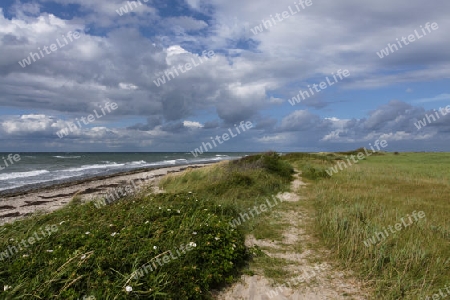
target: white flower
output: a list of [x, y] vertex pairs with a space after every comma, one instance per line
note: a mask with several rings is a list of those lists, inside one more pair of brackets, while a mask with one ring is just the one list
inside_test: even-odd
[[109, 224], [109, 227], [113, 227], [114, 225], [113, 224]]
[[150, 221], [146, 221], [145, 224], [148, 224], [149, 222]]
[[187, 193], [192, 194], [191, 190], [190, 192]]
[[161, 207], [158, 208], [161, 210]]
[[4, 291], [6, 291], [12, 287], [8, 285], [5, 285], [4, 287]]
[[133, 290], [131, 286], [126, 286], [125, 290], [128, 292], [131, 292]]
[[219, 237], [215, 237], [216, 242], [217, 241], [221, 239]]
[[64, 221], [62, 221], [58, 224], [61, 225], [66, 222]]
[[14, 238], [10, 238], [9, 241], [14, 241]]
[[180, 213], [180, 210], [177, 210], [177, 213]]
[[194, 231], [192, 234], [195, 235], [197, 235], [197, 232]]
[[52, 253], [54, 250], [46, 250], [46, 252]]
[[84, 233], [87, 235], [89, 235], [91, 233], [88, 231]]
[[167, 211], [171, 211], [171, 209], [167, 209]]
[[119, 233], [115, 232], [110, 235], [113, 237]]
[[27, 254], [24, 254], [21, 256], [25, 258], [28, 257], [30, 256]]
[[195, 244], [197, 243], [192, 242], [191, 243], [190, 241], [189, 246], [194, 247], [198, 246]]
[[81, 260], [84, 260], [86, 257], [86, 255], [82, 255], [81, 258]]
[[153, 246], [153, 249], [156, 250], [157, 248], [157, 246]]

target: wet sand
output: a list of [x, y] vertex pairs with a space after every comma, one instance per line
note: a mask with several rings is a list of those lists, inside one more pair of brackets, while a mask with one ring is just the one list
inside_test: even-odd
[[152, 186], [154, 192], [159, 192], [158, 185], [161, 178], [170, 173], [181, 172], [188, 169], [200, 168], [211, 164], [196, 164], [159, 168], [151, 168], [135, 170], [112, 175], [102, 176], [53, 185], [54, 186], [36, 188], [26, 191], [16, 191], [8, 193], [3, 193], [0, 197], [0, 226], [6, 223], [10, 223], [30, 215], [37, 212], [42, 212], [46, 213], [54, 211], [62, 207], [71, 201], [75, 195], [80, 197], [82, 201], [90, 201], [94, 199], [100, 199], [116, 189], [130, 184], [131, 181], [139, 181], [142, 186]]

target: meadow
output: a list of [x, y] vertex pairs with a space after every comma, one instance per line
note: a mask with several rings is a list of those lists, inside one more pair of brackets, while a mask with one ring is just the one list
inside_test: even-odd
[[[280, 156], [273, 152], [245, 157], [239, 160], [221, 163], [166, 176], [158, 185], [165, 193], [156, 194], [146, 187], [137, 194], [96, 209], [93, 202], [85, 203], [76, 198], [66, 207], [50, 214], [38, 215], [0, 227], [0, 299], [80, 299], [85, 296], [100, 299], [213, 299], [213, 292], [235, 282], [243, 274], [252, 274], [258, 269], [275, 283], [289, 280], [283, 271], [286, 261], [270, 258], [259, 247], [247, 248], [243, 242], [250, 232], [257, 239], [279, 240], [286, 226], [277, 217], [279, 211], [306, 208], [315, 213], [306, 230], [319, 240], [319, 246], [331, 250], [330, 258], [340, 269], [353, 271], [355, 277], [363, 281], [374, 299], [419, 299], [436, 294], [450, 284], [450, 190], [450, 153], [376, 153], [343, 170], [331, 175], [326, 170], [359, 150], [339, 153], [293, 153]], [[263, 205], [277, 193], [289, 191], [295, 168], [308, 186], [302, 190], [303, 202], [283, 203], [236, 226], [229, 225], [254, 207]], [[300, 253], [303, 247], [300, 240], [294, 249]]]
[[[289, 154], [285, 158], [295, 166], [303, 171], [304, 177], [311, 183], [308, 196], [316, 213], [315, 222], [311, 229], [326, 247], [330, 248], [343, 268], [353, 270], [373, 291], [373, 299], [416, 299], [430, 297], [446, 287], [450, 282], [450, 171], [450, 153], [378, 153], [332, 176], [328, 175], [325, 170], [356, 151], [343, 153], [301, 154]], [[411, 215], [422, 211], [426, 217], [416, 219]], [[375, 245], [369, 242], [372, 237], [377, 237]]]

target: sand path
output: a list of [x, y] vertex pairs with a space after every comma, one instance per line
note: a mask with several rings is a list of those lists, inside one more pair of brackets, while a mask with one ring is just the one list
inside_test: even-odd
[[[284, 284], [278, 285], [273, 285], [270, 280], [261, 275], [250, 276], [246, 275], [241, 276], [241, 280], [218, 294], [215, 299], [222, 300], [235, 300], [239, 299], [252, 300], [263, 300], [272, 299], [276, 300], [325, 299], [369, 299], [361, 284], [349, 274], [336, 270], [327, 259], [327, 251], [318, 246], [315, 238], [307, 234], [305, 229], [308, 222], [313, 222], [313, 212], [299, 205], [297, 209], [282, 212], [283, 220], [291, 225], [284, 231], [282, 243], [265, 240], [256, 240], [252, 235], [246, 236], [246, 244], [250, 247], [254, 245], [271, 248], [271, 251], [263, 251], [269, 256], [283, 259], [289, 262], [289, 275]], [[291, 192], [276, 195], [285, 201], [297, 202], [307, 200], [299, 195], [306, 186], [297, 173], [294, 180], [291, 184]], [[302, 240], [302, 253], [293, 251], [293, 245]], [[255, 274], [262, 273], [257, 270], [253, 270]]]

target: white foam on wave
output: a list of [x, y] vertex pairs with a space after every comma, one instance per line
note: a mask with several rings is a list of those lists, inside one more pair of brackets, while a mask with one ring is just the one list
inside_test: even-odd
[[188, 162], [192, 163], [196, 163], [209, 162], [213, 162], [226, 160], [235, 159], [239, 158], [239, 156], [234, 157], [236, 156], [219, 155], [221, 156], [216, 155], [216, 157], [204, 158], [199, 158], [193, 159]]
[[177, 159], [173, 160], [166, 160], [149, 163], [144, 164], [147, 166], [162, 166], [160, 167], [167, 165], [186, 164], [185, 163], [189, 162], [188, 160], [184, 159]]
[[147, 162], [143, 160], [139, 160], [141, 161], [134, 161], [126, 164], [135, 165], [139, 165], [146, 164]]
[[82, 156], [53, 156], [53, 157], [61, 159], [72, 159], [79, 158]]
[[22, 172], [18, 172], [3, 174], [0, 175], [0, 180], [7, 180], [19, 178], [23, 178], [36, 176], [45, 174], [50, 173], [48, 170], [38, 170], [36, 171]]
[[73, 172], [78, 172], [91, 169], [102, 169], [114, 167], [121, 167], [125, 165], [126, 164], [111, 163], [109, 164], [100, 164], [88, 165], [84, 165], [80, 167], [76, 168], [72, 168], [64, 171]]

